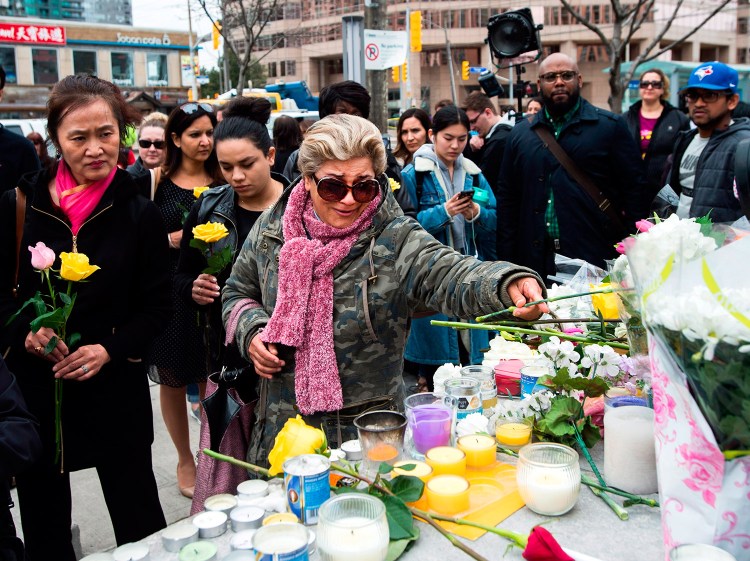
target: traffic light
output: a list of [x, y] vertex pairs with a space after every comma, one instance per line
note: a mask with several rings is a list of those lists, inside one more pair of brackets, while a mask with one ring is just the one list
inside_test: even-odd
[[412, 52], [422, 52], [422, 16], [420, 10], [410, 12], [410, 46]]
[[392, 67], [392, 81], [397, 84], [400, 80], [400, 68], [399, 66], [396, 66]]
[[403, 82], [407, 82], [408, 78], [408, 72], [407, 61], [405, 61], [401, 67], [401, 77]]
[[200, 65], [199, 56], [195, 55], [193, 58], [193, 67], [194, 73], [196, 76], [200, 76], [201, 72], [200, 71]]
[[462, 80], [468, 80], [470, 75], [469, 68], [469, 62], [465, 60], [461, 62], [461, 76]]
[[220, 21], [215, 21], [212, 28], [212, 45], [214, 50], [218, 50], [220, 42], [221, 34], [220, 32], [222, 28]]

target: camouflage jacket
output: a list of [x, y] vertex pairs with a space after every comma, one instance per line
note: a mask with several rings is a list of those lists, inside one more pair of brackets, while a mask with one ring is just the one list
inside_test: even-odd
[[[462, 255], [437, 241], [415, 221], [404, 216], [389, 189], [383, 189], [383, 200], [368, 229], [361, 234], [349, 253], [333, 271], [334, 283], [333, 335], [344, 400], [344, 410], [323, 417], [324, 430], [335, 425], [338, 432], [357, 413], [371, 404], [381, 407], [387, 402], [401, 409], [403, 355], [411, 313], [416, 310], [433, 309], [454, 317], [472, 317], [498, 310], [511, 305], [506, 288], [510, 281], [523, 276], [536, 276], [533, 271], [504, 262], [484, 262]], [[247, 349], [252, 339], [268, 321], [276, 303], [279, 253], [283, 244], [282, 218], [291, 186], [275, 205], [259, 218], [241, 250], [222, 295], [225, 324], [235, 304], [249, 297], [262, 305], [245, 311], [240, 318], [235, 335], [238, 346], [248, 360]], [[293, 349], [282, 349], [280, 355], [286, 362], [285, 369], [270, 382], [261, 384], [258, 422], [268, 425], [263, 432], [264, 449], [289, 416], [297, 414], [294, 408], [294, 372]], [[265, 461], [266, 449], [258, 455], [248, 454], [249, 461]], [[340, 435], [326, 431], [331, 441], [340, 443]]]

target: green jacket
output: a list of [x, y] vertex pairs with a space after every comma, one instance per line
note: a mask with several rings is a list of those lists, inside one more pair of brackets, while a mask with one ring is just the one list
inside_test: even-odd
[[[349, 253], [334, 270], [333, 336], [343, 392], [344, 410], [306, 419], [323, 427], [332, 445], [340, 445], [341, 439], [356, 438], [356, 431], [349, 421], [365, 409], [392, 407], [401, 409], [403, 393], [403, 353], [413, 311], [433, 309], [454, 317], [473, 317], [501, 309], [512, 304], [507, 296], [507, 284], [516, 278], [535, 275], [533, 271], [504, 262], [484, 262], [462, 255], [437, 241], [415, 221], [404, 216], [389, 189], [384, 189], [383, 200], [368, 229], [361, 234]], [[241, 250], [223, 292], [223, 316], [226, 323], [235, 304], [248, 297], [262, 305], [247, 311], [240, 317], [235, 336], [238, 347], [249, 361], [247, 350], [252, 339], [269, 320], [276, 302], [278, 275], [278, 257], [283, 244], [282, 221], [291, 186], [275, 205], [259, 218]], [[284, 370], [271, 381], [262, 380], [259, 390], [262, 399], [258, 406], [257, 434], [253, 435], [252, 444], [261, 447], [248, 453], [248, 461], [265, 463], [275, 435], [288, 418], [298, 414], [294, 407], [294, 349], [281, 349], [280, 357], [287, 362]]]

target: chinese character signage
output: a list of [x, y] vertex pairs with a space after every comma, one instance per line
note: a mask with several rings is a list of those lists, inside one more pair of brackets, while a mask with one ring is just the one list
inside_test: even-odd
[[65, 45], [66, 41], [65, 28], [58, 26], [36, 25], [28, 25], [8, 23], [0, 23], [0, 42], [7, 42], [37, 44], [54, 45]]

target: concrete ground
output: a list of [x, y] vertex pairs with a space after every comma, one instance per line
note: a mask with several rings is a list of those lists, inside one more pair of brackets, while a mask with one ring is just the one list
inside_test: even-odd
[[[74, 545], [79, 558], [98, 551], [113, 549], [116, 544], [110, 520], [96, 472], [93, 468], [71, 473], [71, 480], [73, 503]], [[176, 476], [177, 455], [162, 419], [159, 398], [159, 386], [153, 383], [150, 388], [154, 421], [155, 438], [152, 448], [154, 469], [162, 507], [168, 524], [189, 516], [191, 501], [179, 493]], [[197, 450], [199, 438], [199, 423], [191, 417], [188, 422], [192, 449]], [[22, 534], [17, 504], [12, 511], [19, 534]], [[13, 500], [17, 503], [17, 496], [13, 490]], [[122, 423], [127, 423], [127, 419], [122, 419]]]

